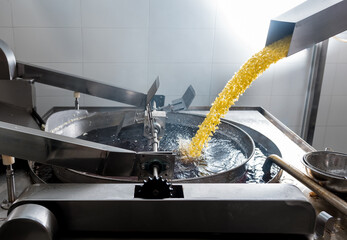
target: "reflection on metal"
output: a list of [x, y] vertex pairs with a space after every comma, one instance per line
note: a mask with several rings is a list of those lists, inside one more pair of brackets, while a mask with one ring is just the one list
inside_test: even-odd
[[6, 239], [10, 240], [14, 239], [39, 240], [50, 240], [55, 239], [54, 234], [58, 230], [56, 217], [54, 215], [50, 210], [45, 207], [35, 204], [25, 204], [15, 208], [10, 211], [8, 216], [6, 220], [0, 229], [0, 239]]
[[326, 187], [326, 188], [336, 192], [347, 193], [347, 154], [340, 153], [328, 151], [319, 151], [306, 154], [303, 159], [303, 164], [305, 165], [307, 173], [317, 182], [322, 186]]
[[296, 168], [292, 166], [279, 157], [275, 155], [270, 155], [267, 160], [268, 164], [263, 166], [265, 167], [264, 171], [268, 171], [267, 170], [271, 164], [273, 162], [291, 175], [299, 181], [305, 185], [313, 191], [323, 199], [338, 209], [339, 211], [347, 216], [347, 202], [343, 200], [339, 197], [318, 184], [311, 179]]
[[33, 78], [40, 83], [62, 88], [69, 90], [87, 94], [127, 104], [144, 108], [146, 103], [146, 94], [141, 93], [113, 86], [93, 80], [91, 80], [84, 78], [45, 68], [27, 64], [23, 63], [17, 62], [17, 73], [19, 77], [26, 78]]
[[187, 110], [193, 101], [196, 95], [194, 88], [193, 88], [191, 84], [187, 89], [182, 97], [183, 98], [176, 99], [172, 101], [172, 103], [167, 106], [163, 107], [162, 110], [169, 111], [178, 111]]
[[[96, 232], [101, 233], [102, 231], [124, 233], [150, 233], [152, 237], [154, 233], [200, 233], [204, 234], [215, 233], [260, 233], [309, 234], [313, 233], [315, 221], [315, 213], [312, 206], [303, 195], [299, 189], [291, 185], [273, 184], [183, 184], [184, 198], [173, 198], [161, 200], [145, 199], [134, 199], [135, 184], [36, 184], [27, 189], [10, 209], [14, 210], [22, 204], [31, 203], [47, 206], [55, 206], [50, 209], [55, 215], [64, 216], [64, 223], [60, 231]], [[51, 203], [54, 198], [54, 205], [46, 203]]]
[[319, 213], [316, 220], [315, 232], [314, 237], [315, 240], [330, 240], [334, 231], [334, 227], [336, 219], [334, 219], [331, 215], [324, 211], [323, 211]]
[[347, 29], [347, 1], [341, 0], [309, 0], [283, 14], [278, 17], [271, 20], [266, 43], [266, 46], [288, 35], [292, 35], [290, 47], [288, 52], [288, 56], [293, 54], [331, 37]]
[[159, 79], [159, 77], [157, 77], [153, 83], [150, 89], [148, 90], [146, 100], [146, 107], [149, 104], [154, 96], [158, 89], [160, 84]]
[[7, 104], [16, 106], [24, 109], [30, 113], [31, 111], [35, 106], [36, 97], [35, 92], [34, 82], [31, 78], [30, 80], [26, 79], [15, 79], [11, 81], [0, 81], [0, 104], [3, 103], [7, 103]]
[[309, 81], [306, 96], [304, 108], [304, 114], [301, 131], [301, 137], [307, 142], [312, 145], [313, 141], [314, 134], [317, 116], [319, 104], [322, 85], [323, 81], [324, 71], [327, 53], [328, 43], [329, 40], [327, 40], [315, 45], [313, 48], [312, 62], [311, 63]]
[[[252, 139], [246, 132], [229, 122], [222, 120], [220, 127], [220, 132], [233, 142], [237, 143], [237, 147], [244, 153], [246, 158], [241, 162], [226, 171], [207, 176], [174, 180], [172, 181], [193, 182], [241, 182], [247, 169], [246, 164], [253, 157], [255, 145]], [[68, 120], [64, 119], [65, 112], [77, 112], [73, 110], [68, 111], [53, 113], [48, 119], [46, 130], [55, 129], [53, 132], [60, 134], [65, 134], [70, 137], [78, 137], [87, 132], [97, 129], [108, 128], [112, 126], [116, 127], [115, 122], [122, 123], [121, 117], [119, 121], [107, 121], [107, 114], [113, 114], [110, 116], [122, 116], [122, 111], [115, 111], [94, 113], [89, 115], [82, 115], [86, 112], [80, 111], [80, 117], [76, 117], [66, 125], [61, 124]], [[90, 182], [92, 181], [97, 182], [137, 182], [139, 179], [129, 178], [105, 178], [105, 176], [99, 176], [92, 174], [78, 172], [67, 169], [59, 169], [58, 177], [62, 176], [62, 179], [75, 179], [71, 182], [79, 181]], [[205, 117], [191, 114], [169, 112], [167, 115], [166, 124], [170, 124], [181, 127], [188, 127], [194, 130], [203, 120]], [[160, 160], [163, 165], [169, 163], [167, 171], [173, 171], [174, 165], [167, 161], [171, 161], [171, 153], [165, 152], [166, 156], [166, 161], [161, 151], [156, 153], [159, 155], [156, 158], [154, 153], [148, 152], [153, 158]], [[280, 153], [273, 143], [265, 143], [269, 139], [262, 138], [264, 146], [269, 147], [272, 153]], [[141, 170], [137, 170], [136, 172], [140, 178], [146, 178], [149, 173], [141, 173]], [[133, 123], [132, 129], [136, 130], [138, 127], [140, 134], [142, 131], [142, 125]], [[163, 178], [166, 173], [168, 178], [172, 176], [170, 172], [169, 173], [163, 172]], [[138, 144], [139, 151], [144, 151], [141, 148], [142, 144]], [[142, 153], [138, 151], [137, 155], [141, 158]], [[91, 111], [96, 111], [98, 108], [92, 108]], [[103, 139], [107, 136], [98, 135]], [[139, 138], [135, 133], [134, 139]], [[146, 161], [149, 161], [149, 157], [146, 156]], [[139, 169], [140, 164], [137, 164], [137, 169]], [[112, 138], [110, 142], [112, 145]]]
[[16, 60], [13, 52], [9, 46], [2, 40], [0, 38], [0, 80], [11, 80], [13, 79], [15, 75], [16, 65]]
[[[0, 122], [0, 152], [3, 154], [13, 156], [20, 159], [31, 160], [46, 164], [56, 165], [103, 175], [129, 176], [133, 170], [135, 162], [136, 153], [132, 151], [91, 142], [58, 135], [12, 124]], [[113, 165], [113, 168], [108, 167]]]

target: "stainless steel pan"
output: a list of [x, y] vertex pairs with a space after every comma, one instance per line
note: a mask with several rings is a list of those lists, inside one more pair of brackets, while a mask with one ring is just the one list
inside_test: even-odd
[[329, 151], [316, 151], [304, 155], [302, 163], [305, 165], [306, 171], [316, 182], [323, 186], [332, 191], [338, 192], [347, 193], [347, 154]]

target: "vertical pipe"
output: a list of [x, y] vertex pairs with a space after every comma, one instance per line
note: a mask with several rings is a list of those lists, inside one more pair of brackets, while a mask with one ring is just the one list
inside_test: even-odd
[[75, 110], [79, 110], [79, 103], [80, 93], [78, 92], [74, 92], [75, 104]]
[[317, 116], [322, 84], [327, 53], [328, 43], [329, 39], [315, 45], [313, 49], [313, 53], [310, 71], [308, 89], [306, 96], [304, 108], [304, 115], [302, 123], [301, 133], [301, 137], [308, 143], [312, 146]]
[[3, 201], [1, 205], [2, 208], [8, 210], [9, 208], [16, 199], [15, 192], [15, 182], [14, 171], [12, 167], [12, 166], [15, 162], [15, 158], [11, 156], [3, 155], [2, 156], [2, 162], [6, 167], [6, 173], [7, 187], [8, 199]]
[[155, 166], [153, 168], [153, 175], [156, 179], [157, 178], [159, 177], [158, 168], [159, 167]]
[[15, 192], [15, 186], [14, 171], [12, 167], [12, 165], [8, 165], [6, 170], [6, 174], [8, 193], [8, 201], [11, 205], [16, 199]]

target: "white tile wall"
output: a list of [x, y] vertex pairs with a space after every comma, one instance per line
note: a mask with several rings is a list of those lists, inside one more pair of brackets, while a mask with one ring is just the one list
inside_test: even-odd
[[306, 92], [308, 81], [308, 76], [309, 72], [308, 70], [308, 66], [303, 64], [288, 63], [283, 61], [277, 63], [275, 67], [274, 79], [273, 84], [273, 95], [299, 95], [304, 96]]
[[[236, 101], [235, 106], [260, 106], [266, 109], [270, 109], [271, 105], [271, 96], [241, 96], [237, 102]], [[278, 115], [277, 113], [276, 115]]]
[[94, 79], [111, 85], [115, 85], [119, 87], [141, 92], [145, 91], [149, 87], [147, 83], [147, 64], [141, 63], [85, 63], [83, 68], [84, 76], [88, 78]]
[[324, 136], [325, 138], [326, 127], [324, 126], [316, 126], [314, 135], [313, 146], [318, 150], [323, 150], [325, 149]]
[[[100, 98], [88, 95], [81, 94], [83, 95], [80, 97], [84, 96], [84, 102], [85, 106], [97, 107], [102, 106], [107, 107], [124, 106], [129, 106], [127, 105], [122, 103], [114, 102], [116, 101], [107, 100]], [[80, 106], [83, 107], [83, 105]]]
[[83, 27], [116, 28], [147, 28], [149, 20], [149, 0], [81, 0], [82, 23]]
[[69, 106], [73, 107], [74, 105], [74, 99], [72, 98], [68, 98], [64, 96], [52, 96], [46, 97], [48, 96], [43, 97], [37, 96], [36, 101], [37, 99], [37, 110], [38, 114], [42, 116], [43, 115], [54, 106]]
[[321, 95], [319, 105], [317, 116], [316, 125], [321, 127], [326, 125], [329, 117], [331, 101], [331, 96], [323, 95]]
[[[346, 106], [347, 96], [346, 90], [347, 88], [347, 73], [346, 69], [347, 65], [347, 44], [339, 41], [333, 38], [332, 37], [329, 41], [327, 60], [323, 81], [321, 101], [320, 101], [317, 119], [317, 125], [315, 133], [313, 146], [318, 149], [323, 149], [326, 147], [330, 147], [334, 150], [344, 152], [346, 152], [347, 142], [347, 104]], [[338, 35], [338, 37], [346, 39], [347, 37], [347, 32]]]
[[324, 149], [325, 147], [329, 147], [331, 148], [335, 151], [346, 153], [346, 142], [347, 130], [347, 126], [336, 127], [334, 126], [327, 126], [324, 141]]
[[249, 45], [245, 40], [245, 39], [237, 35], [232, 34], [229, 30], [224, 28], [222, 29], [217, 28], [215, 31], [215, 36], [213, 54], [213, 62], [218, 63], [235, 63], [240, 65], [245, 62], [248, 58], [254, 54], [256, 50]]
[[297, 96], [271, 96], [270, 111], [273, 115], [282, 121], [285, 125], [290, 126], [297, 126], [299, 122], [300, 123], [301, 123], [303, 116], [303, 105], [305, 97], [306, 96], [299, 95]]
[[16, 54], [17, 59], [28, 62], [82, 62], [82, 45], [81, 30], [76, 28], [14, 28], [14, 38]]
[[12, 23], [11, 8], [11, 0], [0, 0], [0, 27], [12, 27]]
[[347, 64], [341, 63], [337, 64], [336, 65], [336, 73], [334, 78], [333, 86], [333, 90], [332, 94], [335, 95], [346, 95], [347, 83], [346, 79], [347, 73]]
[[[197, 95], [193, 102], [195, 106], [209, 106], [224, 85], [249, 57], [264, 46], [269, 20], [302, 1], [300, 0], [266, 0], [262, 1], [252, 0], [237, 1], [219, 0], [58, 0], [0, 0], [0, 37], [10, 44], [19, 60], [24, 61], [83, 76], [137, 91], [146, 92], [156, 77], [160, 76], [161, 86], [158, 93], [166, 95], [167, 103], [181, 96], [190, 83], [194, 86]], [[254, 82], [237, 103], [238, 106], [263, 106], [295, 131], [299, 131], [302, 118], [303, 104], [310, 60], [311, 51], [302, 51], [273, 66]], [[342, 89], [347, 81], [343, 81], [346, 65], [345, 45], [331, 40], [329, 47], [328, 66], [324, 77], [336, 81], [336, 85], [325, 82], [322, 105], [329, 106], [331, 102], [339, 102], [329, 95], [337, 92], [344, 97]], [[37, 89], [39, 113], [43, 113], [55, 105], [73, 105], [72, 92], [45, 86], [38, 84]], [[112, 106], [121, 104], [89, 96], [82, 95], [81, 104], [93, 106], [102, 105]], [[326, 111], [320, 111], [320, 126], [324, 127], [328, 120]], [[338, 120], [331, 117], [330, 121]], [[345, 120], [344, 115], [339, 118]]]
[[[223, 89], [226, 83], [231, 79], [235, 72], [237, 72], [240, 67], [240, 64], [213, 64], [212, 69], [212, 75], [211, 88], [210, 92], [212, 96], [217, 96], [219, 92]], [[256, 79], [246, 91], [243, 96], [270, 96], [273, 82], [273, 72], [274, 74], [273, 68], [269, 68], [269, 69]]]
[[346, 103], [347, 101], [347, 97], [346, 95], [344, 96], [332, 96], [330, 108], [329, 115], [327, 123], [328, 126], [343, 126], [347, 125], [347, 107]]
[[14, 27], [81, 27], [80, 1], [78, 0], [60, 1], [54, 0], [13, 0], [13, 23]]
[[213, 28], [215, 24], [215, 17], [216, 5], [218, 1], [210, 0], [150, 0], [150, 28], [163, 28], [165, 29], [170, 28]]
[[[72, 98], [71, 99], [72, 102], [73, 100], [73, 92], [71, 91], [51, 86], [38, 83], [35, 84], [36, 88], [36, 95], [44, 99], [43, 97], [60, 97], [64, 96]], [[35, 65], [41, 66], [49, 69], [61, 71], [66, 73], [75, 75], [82, 76], [82, 63], [36, 63]]]
[[6, 42], [11, 49], [14, 49], [15, 45], [14, 44], [13, 33], [13, 29], [9, 27], [0, 27], [0, 39], [1, 39]]
[[214, 30], [194, 29], [150, 29], [149, 38], [150, 39], [149, 46], [149, 63], [155, 63], [180, 62], [178, 63], [190, 62], [211, 63], [212, 59], [213, 42]]
[[[324, 71], [324, 73], [321, 94], [324, 95], [331, 95], [334, 87], [334, 80], [335, 78], [337, 65], [336, 64], [326, 63]], [[329, 54], [329, 51], [328, 52]]]
[[[339, 44], [339, 56], [338, 61], [339, 59], [338, 63], [342, 63], [347, 64], [347, 53], [346, 55], [347, 49], [347, 44], [343, 42], [339, 41], [336, 42]], [[341, 38], [342, 39], [347, 39], [347, 31], [337, 35], [337, 37]], [[333, 39], [333, 40], [337, 41], [334, 39]]]
[[173, 63], [174, 64], [151, 64], [149, 69], [148, 88], [157, 76], [161, 77], [160, 78], [160, 87], [158, 91], [159, 94], [168, 95], [172, 95], [174, 94], [182, 96], [187, 88], [192, 85], [195, 90], [197, 95], [202, 95], [209, 96], [209, 89], [211, 78], [211, 64], [190, 63], [186, 63], [182, 64], [178, 63], [177, 64]]
[[83, 31], [83, 44], [84, 62], [89, 62], [146, 62], [148, 57], [148, 30], [144, 29], [128, 29], [100, 28], [85, 28]]

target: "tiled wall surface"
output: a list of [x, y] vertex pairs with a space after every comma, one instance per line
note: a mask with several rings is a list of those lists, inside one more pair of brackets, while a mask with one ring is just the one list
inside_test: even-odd
[[[209, 106], [226, 83], [244, 62], [253, 54], [264, 46], [270, 19], [298, 4], [302, 0], [245, 0], [241, 1], [219, 0], [0, 0], [0, 38], [6, 41], [13, 49], [19, 60], [83, 76], [137, 91], [146, 92], [156, 77], [160, 77], [161, 85], [158, 94], [165, 94], [168, 102], [181, 96], [191, 83], [197, 92], [193, 106]], [[295, 131], [299, 132], [302, 119], [303, 103], [305, 96], [311, 57], [311, 50], [306, 50], [281, 61], [273, 66], [254, 82], [236, 104], [240, 106], [262, 106]], [[37, 84], [38, 111], [41, 115], [54, 105], [73, 105], [74, 101], [72, 92]], [[118, 105], [113, 102], [83, 95], [81, 101], [81, 106]], [[328, 102], [343, 102], [343, 96], [325, 97]], [[346, 118], [329, 119], [336, 126]], [[328, 67], [346, 70], [343, 66], [331, 63]], [[330, 111], [339, 111], [338, 107]], [[331, 68], [330, 74], [336, 73]]]
[[[329, 41], [327, 58], [323, 81], [322, 91], [319, 106], [317, 125], [314, 137], [314, 147], [322, 150], [327, 147], [329, 147], [336, 151], [347, 152], [347, 72], [347, 43], [342, 42], [332, 38]], [[347, 39], [347, 31], [336, 36], [343, 39]]]

